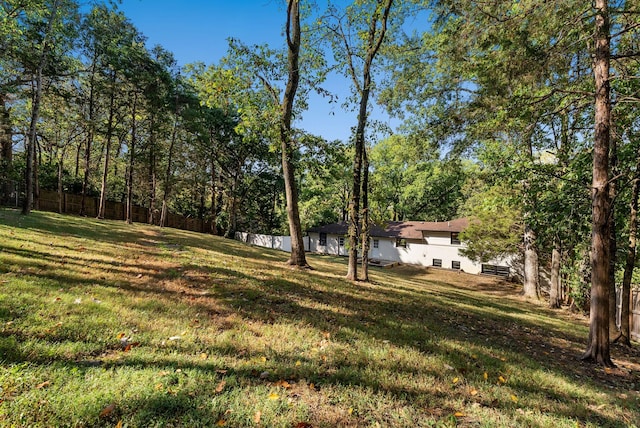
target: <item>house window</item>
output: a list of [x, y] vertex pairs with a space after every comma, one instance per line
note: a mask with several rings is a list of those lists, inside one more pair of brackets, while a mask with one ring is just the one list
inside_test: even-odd
[[343, 237], [339, 237], [339, 245], [340, 247], [344, 247], [345, 238]]
[[432, 266], [437, 267], [442, 267], [442, 259], [433, 259], [432, 264]]
[[373, 248], [379, 248], [379, 240], [377, 239], [373, 239]]
[[459, 270], [460, 270], [460, 261], [452, 261], [452, 266], [451, 264], [452, 269]]
[[327, 234], [322, 232], [319, 235], [319, 245], [322, 246], [326, 246], [327, 242]]
[[507, 266], [503, 266], [487, 264], [482, 264], [481, 269], [481, 274], [495, 275], [504, 277], [508, 277], [510, 274], [510, 268]]
[[407, 246], [406, 239], [402, 238], [396, 238], [396, 242], [395, 246], [397, 247], [401, 247], [406, 248]]
[[457, 232], [452, 232], [451, 235], [451, 245], [460, 245], [461, 243], [460, 239], [459, 238], [459, 233]]

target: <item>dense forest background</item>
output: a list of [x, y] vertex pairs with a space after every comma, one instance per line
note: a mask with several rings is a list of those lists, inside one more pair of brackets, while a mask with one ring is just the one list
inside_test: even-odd
[[[553, 307], [565, 302], [586, 311], [593, 302], [591, 270], [608, 277], [609, 309], [615, 282], [631, 285], [634, 270], [640, 139], [638, 57], [640, 4], [635, 0], [588, 3], [579, 2], [442, 0], [404, 2], [359, 0], [347, 5], [320, 7], [300, 1], [301, 30], [296, 52], [295, 38], [283, 39], [283, 48], [229, 41], [228, 54], [217, 64], [194, 63], [178, 68], [171, 52], [145, 44], [145, 37], [114, 4], [98, 3], [88, 8], [72, 0], [0, 1], [0, 195], [5, 202], [20, 192], [37, 208], [40, 189], [63, 191], [110, 200], [149, 207], [149, 223], [163, 225], [168, 212], [211, 221], [213, 233], [232, 235], [237, 230], [288, 235], [282, 158], [294, 164], [301, 229], [359, 216], [377, 223], [393, 220], [446, 220], [466, 215], [474, 220], [463, 235], [469, 256], [478, 260], [516, 253], [525, 258], [525, 293], [536, 299], [540, 293], [538, 266], [547, 267], [551, 273], [550, 303]], [[327, 141], [296, 127], [312, 92], [333, 97], [322, 85], [329, 72], [344, 76], [349, 93], [343, 112], [353, 116], [353, 138], [349, 141]], [[368, 119], [368, 106], [375, 101], [404, 123], [395, 133]], [[281, 98], [296, 75], [298, 90], [290, 112], [294, 126], [283, 135]], [[287, 36], [299, 2], [289, 1], [286, 15]], [[592, 238], [606, 236], [603, 246]]]

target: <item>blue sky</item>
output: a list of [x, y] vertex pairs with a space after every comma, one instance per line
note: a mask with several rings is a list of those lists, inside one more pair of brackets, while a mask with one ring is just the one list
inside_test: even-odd
[[[172, 52], [180, 65], [199, 61], [208, 64], [216, 63], [227, 51], [227, 38], [234, 37], [248, 44], [258, 44], [267, 43], [273, 47], [283, 46], [282, 28], [286, 17], [283, 0], [122, 0], [119, 8], [148, 39], [147, 43], [149, 47], [157, 44]], [[310, 99], [309, 110], [303, 113], [302, 121], [295, 125], [311, 133], [321, 136], [328, 140], [340, 139], [346, 141], [351, 133], [351, 127], [355, 126], [357, 119], [355, 112], [342, 110], [341, 103], [349, 93], [349, 80], [340, 76], [333, 76], [327, 84], [326, 88], [340, 96], [340, 102], [331, 104], [324, 98], [316, 96]], [[389, 121], [385, 114], [378, 109], [371, 116], [378, 120]]]

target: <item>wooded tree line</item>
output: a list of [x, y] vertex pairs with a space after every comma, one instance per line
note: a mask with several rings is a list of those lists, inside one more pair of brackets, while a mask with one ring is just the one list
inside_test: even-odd
[[[539, 266], [551, 272], [550, 306], [568, 303], [591, 313], [591, 334], [585, 358], [610, 366], [609, 340], [620, 339], [629, 344], [628, 306], [623, 307], [622, 328], [615, 327], [615, 282], [622, 284], [623, 302], [627, 302], [636, 262], [637, 201], [639, 189], [638, 54], [640, 2], [597, 0], [593, 5], [575, 1], [357, 0], [318, 11], [317, 5], [298, 0], [283, 1], [283, 48], [229, 40], [228, 54], [216, 64], [177, 66], [171, 53], [160, 47], [147, 48], [144, 36], [114, 5], [99, 4], [85, 11], [73, 0], [2, 1], [0, 37], [0, 142], [2, 198], [9, 197], [12, 181], [25, 185], [24, 213], [37, 206], [39, 189], [48, 188], [101, 197], [149, 207], [150, 223], [162, 225], [167, 211], [212, 220], [212, 233], [232, 235], [236, 230], [290, 234], [298, 240], [307, 227], [337, 221], [349, 221], [349, 279], [368, 279], [365, 262], [358, 276], [357, 248], [367, 255], [369, 223], [393, 220], [445, 220], [464, 215], [474, 220], [463, 235], [470, 257], [484, 261], [505, 254], [520, 254], [524, 261], [524, 292], [529, 298], [540, 298]], [[351, 89], [343, 106], [346, 114], [353, 114], [353, 138], [348, 141], [327, 141], [296, 127], [313, 91], [333, 98], [322, 85], [329, 72], [343, 77]], [[404, 123], [393, 136], [370, 119], [370, 106], [376, 101]], [[307, 265], [301, 245], [294, 248], [290, 264]]]

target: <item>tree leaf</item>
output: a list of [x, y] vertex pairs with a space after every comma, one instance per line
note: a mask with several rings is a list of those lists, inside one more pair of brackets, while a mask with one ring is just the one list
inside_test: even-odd
[[271, 393], [268, 397], [269, 400], [278, 400], [280, 398], [278, 394], [276, 393]]
[[291, 388], [291, 385], [285, 380], [280, 380], [276, 382], [275, 381], [274, 385], [277, 386], [287, 389]]
[[259, 424], [261, 419], [262, 412], [259, 410], [255, 412], [254, 419], [254, 423]]
[[115, 403], [111, 403], [102, 410], [99, 415], [100, 418], [104, 418], [111, 414], [115, 409]]
[[216, 393], [221, 393], [224, 388], [226, 384], [226, 381], [224, 380], [222, 380], [217, 386], [215, 390]]
[[41, 389], [49, 386], [50, 385], [50, 381], [46, 381], [41, 383], [36, 386], [36, 389]]

